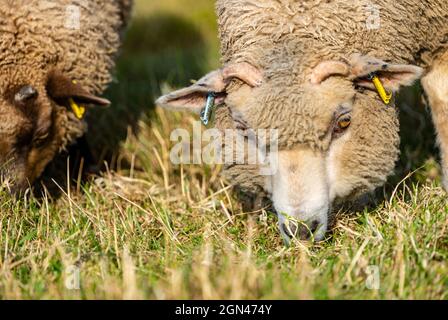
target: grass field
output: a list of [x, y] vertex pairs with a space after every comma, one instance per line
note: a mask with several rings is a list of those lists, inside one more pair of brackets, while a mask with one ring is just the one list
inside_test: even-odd
[[169, 159], [169, 133], [177, 127], [190, 128], [195, 116], [185, 114], [171, 114], [153, 107], [152, 102], [161, 90], [186, 84], [219, 64], [215, 19], [212, 0], [176, 0], [154, 1], [138, 0], [137, 13], [119, 62], [115, 82], [107, 94], [114, 104], [110, 110], [93, 112], [89, 139], [96, 156], [108, 165], [102, 175], [84, 182], [76, 179], [52, 185], [60, 192], [39, 197], [28, 195], [19, 201], [12, 200], [4, 189], [0, 191], [0, 297], [4, 299], [318, 299], [448, 299], [448, 198], [441, 187], [433, 133], [428, 115], [422, 106], [409, 108], [413, 90], [403, 98], [402, 115], [403, 154], [394, 177], [377, 194], [377, 204], [365, 209], [339, 212], [337, 225], [324, 242], [314, 245], [304, 242], [295, 242], [285, 248], [278, 233], [275, 215], [269, 211], [245, 212], [233, 193], [219, 177], [220, 168], [195, 165], [173, 166]]

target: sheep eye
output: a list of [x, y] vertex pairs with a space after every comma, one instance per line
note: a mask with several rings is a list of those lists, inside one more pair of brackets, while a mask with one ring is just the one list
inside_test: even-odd
[[343, 119], [338, 122], [338, 127], [341, 129], [345, 129], [349, 127], [351, 122], [351, 120], [349, 119]]
[[335, 133], [341, 133], [348, 129], [351, 123], [351, 119], [350, 115], [342, 115], [337, 121], [334, 130]]
[[42, 147], [47, 141], [49, 136], [49, 134], [45, 134], [45, 135], [40, 136], [37, 138], [33, 140], [33, 146], [36, 148]]

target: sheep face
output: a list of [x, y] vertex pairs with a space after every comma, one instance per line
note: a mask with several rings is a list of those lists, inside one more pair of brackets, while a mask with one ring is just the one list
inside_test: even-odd
[[[192, 86], [161, 97], [158, 101], [160, 105], [199, 112], [204, 105], [206, 93], [211, 91], [216, 93], [219, 103], [225, 104], [236, 128], [243, 126], [253, 129], [276, 129], [278, 133], [278, 149], [276, 167], [265, 179], [264, 189], [268, 192], [279, 217], [281, 234], [287, 239], [293, 237], [323, 239], [328, 227], [332, 204], [338, 197], [342, 199], [372, 190], [385, 182], [388, 175], [392, 172], [399, 153], [399, 143], [397, 114], [393, 105], [386, 105], [378, 96], [365, 76], [375, 72], [389, 92], [398, 90], [400, 85], [409, 84], [421, 75], [421, 69], [413, 66], [404, 66], [387, 64], [376, 59], [358, 56], [349, 63], [327, 61], [315, 67], [306, 81], [300, 83], [282, 74], [274, 74], [265, 79], [262, 72], [245, 63], [229, 65], [208, 75]], [[234, 166], [232, 170], [240, 170], [241, 179], [247, 178], [244, 166]]]
[[93, 102], [99, 104], [107, 104], [107, 101], [90, 95], [79, 86], [58, 72], [54, 71], [43, 71], [38, 75], [35, 70], [16, 68], [12, 70], [3, 70], [0, 80], [1, 85], [0, 90], [0, 172], [2, 183], [8, 187], [12, 192], [22, 191], [34, 182], [41, 174], [46, 166], [58, 152], [84, 133], [85, 124], [74, 116], [68, 109], [68, 99], [75, 99], [85, 103]]
[[[376, 98], [376, 94], [368, 92], [360, 93], [347, 80], [339, 78], [331, 78], [318, 85], [305, 86], [298, 94], [300, 98], [294, 106], [303, 111], [290, 115], [294, 123], [293, 128], [278, 126], [280, 147], [277, 157], [278, 161], [277, 170], [273, 170], [273, 175], [266, 178], [266, 186], [279, 217], [280, 230], [285, 239], [295, 236], [305, 239], [312, 237], [316, 240], [323, 240], [330, 221], [332, 205], [336, 199], [348, 199], [372, 190], [385, 182], [388, 175], [392, 172], [399, 153], [399, 142], [397, 112], [393, 106], [387, 106]], [[292, 146], [287, 147], [288, 140], [282, 141], [281, 135], [295, 136]], [[277, 100], [271, 100], [270, 106], [277, 104]]]

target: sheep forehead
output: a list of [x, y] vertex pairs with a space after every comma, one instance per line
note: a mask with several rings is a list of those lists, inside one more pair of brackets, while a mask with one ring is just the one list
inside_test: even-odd
[[245, 105], [237, 109], [242, 110], [243, 118], [252, 129], [278, 129], [280, 147], [290, 147], [301, 144], [307, 144], [325, 150], [329, 145], [330, 131], [334, 118], [341, 109], [345, 108], [350, 111], [355, 91], [349, 82], [336, 79], [331, 79], [318, 86], [304, 85], [285, 85], [292, 82], [273, 82], [254, 90], [248, 99], [235, 99], [231, 101], [244, 101]]
[[38, 68], [32, 65], [27, 64], [26, 62], [23, 62], [12, 65], [0, 66], [0, 93], [2, 96], [6, 95], [9, 90], [16, 88], [23, 85], [32, 85], [36, 87], [44, 86], [47, 75], [46, 69]]

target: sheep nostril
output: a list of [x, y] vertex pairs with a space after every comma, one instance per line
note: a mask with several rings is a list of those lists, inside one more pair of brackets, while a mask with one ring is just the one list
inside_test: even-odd
[[297, 224], [290, 222], [286, 223], [282, 223], [281, 228], [282, 226], [283, 231], [287, 236], [292, 238], [296, 236], [297, 232], [298, 229]]
[[306, 225], [301, 223], [297, 223], [289, 221], [281, 224], [281, 227], [283, 231], [288, 237], [293, 238], [297, 238], [301, 240], [310, 240], [319, 228], [320, 224], [318, 220], [314, 220], [308, 225]]
[[315, 233], [318, 229], [320, 224], [319, 225], [319, 221], [315, 220], [314, 220], [308, 225], [301, 225], [300, 228], [299, 235], [301, 240], [308, 240], [312, 238]]
[[312, 221], [312, 222], [310, 226], [310, 231], [314, 234], [317, 230], [319, 226], [319, 221], [316, 220]]
[[300, 228], [299, 236], [301, 240], [307, 240], [311, 238], [311, 233], [308, 227], [304, 225], [303, 224]]

